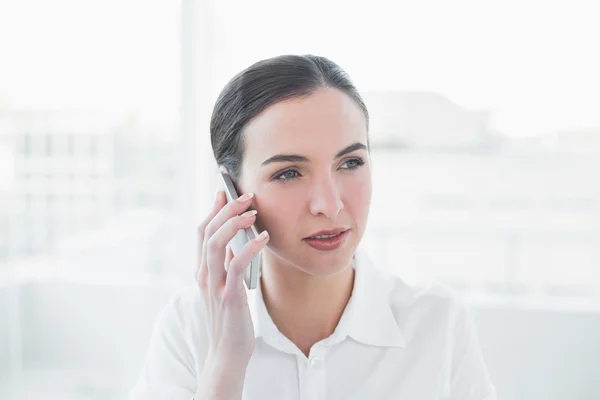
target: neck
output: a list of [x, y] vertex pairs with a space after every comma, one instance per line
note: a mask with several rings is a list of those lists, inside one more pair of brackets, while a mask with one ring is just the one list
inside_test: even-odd
[[328, 276], [316, 276], [310, 275], [294, 267], [269, 260], [262, 272], [261, 289], [266, 307], [273, 321], [281, 333], [293, 342], [307, 356], [313, 344], [328, 337], [334, 332], [352, 293], [354, 281], [354, 268], [350, 265], [334, 275]]

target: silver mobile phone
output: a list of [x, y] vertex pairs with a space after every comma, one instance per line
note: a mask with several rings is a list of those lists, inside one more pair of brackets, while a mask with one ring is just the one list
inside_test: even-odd
[[[234, 256], [238, 255], [246, 243], [258, 237], [258, 233], [253, 223], [249, 228], [239, 230], [235, 237], [230, 241], [229, 245], [233, 252]], [[261, 257], [261, 252], [260, 252], [254, 256], [250, 264], [245, 271], [244, 281], [248, 289], [254, 289], [257, 287], [260, 273]], [[235, 201], [239, 196], [236, 191], [230, 175], [225, 172], [220, 171], [220, 175], [222, 179], [225, 193], [227, 198], [227, 202]]]

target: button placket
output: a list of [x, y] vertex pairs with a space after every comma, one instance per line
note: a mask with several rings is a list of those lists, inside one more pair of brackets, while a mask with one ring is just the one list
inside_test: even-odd
[[309, 365], [313, 368], [321, 368], [323, 363], [323, 359], [320, 357], [314, 357], [309, 360]]
[[315, 400], [320, 399], [325, 399], [327, 387], [326, 381], [325, 360], [327, 347], [316, 346], [312, 348], [306, 363], [307, 367], [307, 374], [310, 378], [311, 386], [311, 394]]

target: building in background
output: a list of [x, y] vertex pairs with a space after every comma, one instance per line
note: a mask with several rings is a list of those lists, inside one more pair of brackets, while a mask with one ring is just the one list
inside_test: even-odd
[[114, 221], [123, 221], [122, 230], [126, 230], [127, 213], [143, 208], [160, 215], [172, 214], [176, 195], [175, 186], [176, 152], [174, 127], [145, 126], [129, 115], [63, 110], [28, 110], [16, 111], [5, 109], [0, 111], [0, 150], [2, 171], [0, 193], [0, 261], [51, 253], [56, 250], [86, 253], [84, 248], [77, 249], [74, 243], [90, 248], [102, 248], [101, 244], [89, 242], [86, 246], [77, 238], [103, 228], [108, 223], [114, 232], [121, 231]]
[[511, 138], [489, 129], [489, 112], [465, 110], [437, 93], [387, 92], [364, 94], [370, 111], [374, 188], [373, 203], [366, 242], [381, 265], [408, 279], [438, 278], [465, 290], [502, 293], [586, 295], [592, 292], [600, 293], [600, 186], [600, 154], [598, 130], [561, 132], [524, 139]]
[[[489, 129], [490, 112], [483, 110], [466, 110], [437, 93], [386, 92], [364, 94], [371, 116], [371, 137], [374, 179], [374, 195], [366, 241], [378, 263], [406, 278], [434, 277], [466, 290], [503, 293], [584, 294], [600, 289], [600, 182], [597, 178], [600, 162], [597, 131], [551, 133], [536, 138], [514, 139]], [[180, 238], [176, 223], [177, 146], [173, 127], [146, 126], [131, 116], [59, 111], [4, 112], [0, 113], [0, 148], [3, 170], [0, 180], [0, 258], [5, 260], [41, 254], [57, 254], [61, 260], [57, 269], [110, 272], [133, 271], [155, 275], [168, 274], [179, 261], [177, 251]]]
[[490, 115], [489, 110], [468, 110], [456, 104], [443, 95], [433, 92], [414, 92], [391, 91], [387, 92], [366, 92], [362, 94], [371, 116], [370, 127], [370, 137], [373, 147], [384, 148], [418, 148], [424, 150], [459, 151], [482, 150], [494, 146], [498, 139], [489, 129]]

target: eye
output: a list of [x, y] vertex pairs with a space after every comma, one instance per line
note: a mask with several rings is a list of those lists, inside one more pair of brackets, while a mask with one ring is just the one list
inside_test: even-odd
[[354, 157], [356, 158], [352, 158], [345, 161], [340, 168], [343, 169], [354, 170], [359, 168], [364, 165], [364, 160], [359, 157]]
[[299, 176], [299, 173], [295, 170], [291, 169], [282, 172], [278, 174], [274, 175], [273, 180], [278, 181], [276, 180], [283, 181], [288, 181], [293, 179]]

